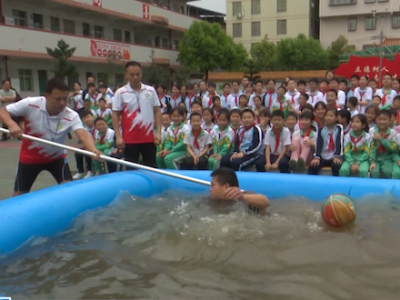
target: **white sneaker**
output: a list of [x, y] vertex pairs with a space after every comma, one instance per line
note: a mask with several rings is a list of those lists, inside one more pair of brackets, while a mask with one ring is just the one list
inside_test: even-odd
[[84, 174], [82, 173], [76, 173], [73, 177], [74, 180], [77, 180], [83, 178]]
[[92, 177], [93, 175], [91, 171], [88, 171], [85, 177], [84, 176], [85, 179], [88, 178]]

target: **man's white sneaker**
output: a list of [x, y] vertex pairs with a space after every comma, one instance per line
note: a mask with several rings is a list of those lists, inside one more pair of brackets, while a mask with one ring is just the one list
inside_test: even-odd
[[74, 180], [77, 180], [83, 178], [84, 174], [82, 173], [76, 173], [73, 177]]
[[84, 178], [89, 178], [93, 176], [92, 172], [90, 171], [89, 170]]

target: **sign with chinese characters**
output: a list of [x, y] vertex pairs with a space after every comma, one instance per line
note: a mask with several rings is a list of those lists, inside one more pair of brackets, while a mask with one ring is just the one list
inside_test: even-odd
[[143, 8], [143, 18], [146, 19], [150, 19], [150, 13], [149, 4], [142, 3], [144, 4], [142, 4]]
[[130, 47], [127, 45], [111, 43], [101, 41], [91, 40], [90, 41], [91, 45], [90, 46], [90, 50], [91, 56], [95, 57], [108, 58], [112, 58], [119, 59], [128, 60], [131, 58], [130, 53]]
[[[349, 79], [353, 74], [362, 75], [366, 75], [370, 78], [379, 81], [379, 77], [380, 69], [379, 71], [380, 62], [380, 58], [377, 56], [369, 57], [365, 57], [351, 56], [348, 62], [341, 65], [334, 71], [336, 75], [345, 77]], [[389, 73], [395, 78], [400, 77], [400, 56], [399, 54], [395, 56], [394, 61], [384, 58], [383, 57], [382, 64], [382, 76], [387, 73]]]
[[93, 6], [102, 7], [102, 0], [93, 0]]

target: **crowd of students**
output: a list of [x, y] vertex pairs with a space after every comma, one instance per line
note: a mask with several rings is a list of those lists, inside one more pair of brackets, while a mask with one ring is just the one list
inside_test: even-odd
[[[308, 174], [317, 175], [323, 167], [331, 167], [333, 176], [347, 176], [400, 178], [400, 135], [400, 108], [399, 81], [386, 73], [382, 81], [383, 87], [378, 90], [376, 80], [369, 80], [367, 76], [352, 75], [350, 82], [338, 79], [328, 72], [327, 79], [320, 81], [315, 77], [306, 82], [302, 80], [296, 82], [289, 78], [277, 88], [275, 80], [250, 82], [246, 76], [242, 80], [224, 84], [222, 96], [216, 93], [216, 84], [212, 82], [188, 85], [183, 87], [174, 85], [169, 96], [165, 86], [155, 86], [162, 111], [162, 138], [157, 148], [156, 160], [158, 168], [193, 170], [214, 170], [220, 167], [228, 167], [238, 171], [247, 170], [253, 166], [259, 173], [274, 170], [286, 173], [308, 170]], [[113, 95], [106, 85], [100, 84], [98, 93], [93, 83], [89, 83], [86, 95], [73, 99], [73, 104], [80, 113], [83, 122], [95, 140], [98, 150], [122, 159], [124, 154], [114, 147], [111, 125], [107, 118], [111, 113]], [[77, 155], [78, 178], [84, 177], [83, 157]], [[92, 176], [91, 162], [87, 161], [87, 177]], [[108, 165], [109, 172], [116, 171], [115, 166]], [[98, 164], [95, 172], [100, 173], [104, 171]]]

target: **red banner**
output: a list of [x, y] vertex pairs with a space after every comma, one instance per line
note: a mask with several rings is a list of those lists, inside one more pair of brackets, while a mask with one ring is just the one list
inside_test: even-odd
[[149, 6], [148, 4], [144, 4], [143, 2], [143, 18], [146, 19], [150, 19], [150, 11]]
[[93, 6], [102, 7], [102, 0], [93, 0]]
[[[353, 74], [362, 75], [366, 75], [370, 78], [379, 81], [379, 77], [380, 69], [379, 70], [380, 63], [380, 59], [378, 56], [368, 57], [351, 56], [348, 62], [341, 65], [334, 71], [336, 75], [345, 77], [349, 79]], [[389, 73], [394, 77], [392, 78], [397, 78], [400, 74], [400, 54], [396, 54], [394, 61], [384, 58], [383, 57], [382, 64], [382, 76], [387, 73]]]
[[90, 50], [91, 56], [95, 57], [110, 58], [122, 59], [126, 60], [130, 60], [130, 48], [128, 45], [124, 45], [105, 42], [101, 41], [91, 40]]

